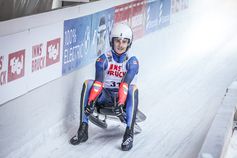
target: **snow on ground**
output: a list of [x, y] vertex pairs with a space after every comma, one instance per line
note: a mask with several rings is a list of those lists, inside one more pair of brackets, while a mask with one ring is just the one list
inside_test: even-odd
[[232, 136], [232, 138], [229, 145], [225, 158], [236, 158], [237, 156], [237, 131], [235, 130]]
[[68, 141], [75, 133], [78, 127], [78, 120], [74, 120], [68, 123], [72, 126], [69, 131], [53, 138], [45, 138], [43, 145], [32, 151], [30, 158], [70, 158], [83, 157], [92, 158], [96, 157], [107, 158], [111, 157], [116, 158], [122, 157], [127, 158], [133, 157], [140, 158], [148, 157], [161, 158], [196, 158], [206, 134], [224, 96], [226, 89], [237, 76], [237, 24], [236, 20], [237, 10], [235, 10], [236, 2], [230, 0], [225, 2], [218, 1], [215, 7], [206, 12], [201, 15], [202, 10], [193, 10], [185, 11], [176, 16], [181, 16], [185, 15], [181, 21], [177, 23], [175, 21], [169, 26], [159, 31], [146, 36], [142, 39], [136, 41], [131, 51], [136, 52], [140, 62], [140, 72], [138, 85], [139, 89], [140, 100], [139, 104], [140, 108], [148, 117], [146, 121], [140, 124], [143, 129], [142, 133], [135, 136], [134, 146], [132, 150], [128, 152], [124, 152], [120, 150], [120, 146], [124, 130], [124, 126], [117, 122], [109, 121], [109, 128], [106, 130], [101, 129], [89, 123], [89, 140], [85, 143], [75, 146], [70, 145]]

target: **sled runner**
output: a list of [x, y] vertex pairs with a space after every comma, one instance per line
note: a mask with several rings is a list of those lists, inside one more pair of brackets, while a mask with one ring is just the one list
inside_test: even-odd
[[[112, 106], [97, 106], [95, 109], [94, 113], [89, 116], [89, 120], [94, 124], [99, 127], [105, 129], [109, 126], [108, 125], [106, 121], [109, 117], [109, 119], [119, 120], [123, 123], [126, 123], [126, 114], [124, 110], [124, 115], [122, 115], [118, 118], [113, 111], [114, 107]], [[136, 118], [134, 126], [134, 132], [136, 133], [140, 133], [142, 130], [138, 124], [137, 123], [141, 122], [146, 120], [146, 115], [138, 109], [137, 111]]]

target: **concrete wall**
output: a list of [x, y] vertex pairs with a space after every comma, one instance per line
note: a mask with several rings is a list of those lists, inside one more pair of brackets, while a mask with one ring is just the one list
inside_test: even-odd
[[221, 106], [218, 111], [208, 132], [206, 137], [199, 154], [199, 158], [224, 158], [232, 135], [233, 133], [234, 121], [237, 114], [236, 109], [237, 111], [237, 83], [235, 80], [230, 86], [227, 90], [226, 94], [221, 105]]

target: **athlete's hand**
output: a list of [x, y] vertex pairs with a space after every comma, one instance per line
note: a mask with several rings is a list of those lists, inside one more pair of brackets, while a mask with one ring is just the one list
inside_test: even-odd
[[117, 117], [120, 117], [118, 118], [122, 121], [120, 122], [125, 122], [124, 116], [124, 112], [123, 109], [124, 105], [123, 104], [119, 104], [114, 107], [114, 112]]
[[85, 115], [88, 116], [92, 114], [94, 110], [94, 107], [95, 103], [96, 102], [92, 101], [91, 102], [87, 104], [84, 110], [85, 110]]

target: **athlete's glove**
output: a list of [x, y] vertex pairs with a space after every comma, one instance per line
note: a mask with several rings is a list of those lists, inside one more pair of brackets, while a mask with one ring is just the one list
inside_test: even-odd
[[95, 103], [96, 102], [92, 101], [86, 105], [85, 110], [85, 115], [88, 116], [92, 114], [94, 110]]
[[123, 105], [117, 105], [114, 107], [114, 111], [115, 115], [119, 117], [119, 116], [123, 114]]
[[114, 112], [117, 117], [119, 117], [120, 121], [125, 123], [126, 122], [125, 119], [125, 115], [123, 111], [123, 107], [124, 107], [128, 92], [128, 84], [124, 82], [121, 82], [119, 86], [118, 97], [118, 104], [115, 105], [115, 107]]
[[116, 116], [120, 119], [120, 121], [125, 123], [126, 122], [124, 117], [124, 113], [123, 109], [124, 105], [123, 104], [119, 104], [114, 107], [114, 112]]

